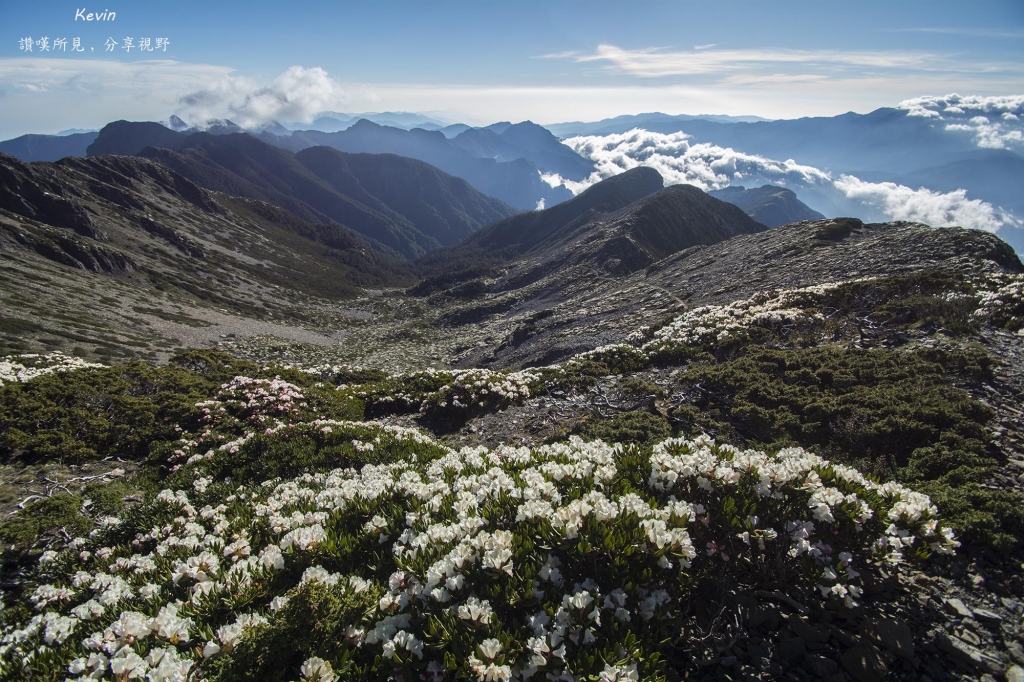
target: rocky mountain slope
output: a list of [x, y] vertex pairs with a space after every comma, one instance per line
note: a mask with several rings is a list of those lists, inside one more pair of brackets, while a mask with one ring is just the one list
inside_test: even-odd
[[[288, 325], [299, 322], [289, 300], [345, 300], [368, 286], [393, 286], [410, 280], [402, 265], [374, 253], [355, 233], [336, 223], [310, 223], [262, 201], [211, 193], [164, 166], [136, 157], [104, 156], [27, 164], [2, 154], [0, 164], [0, 257], [4, 260], [2, 296], [3, 326], [0, 335], [5, 351], [38, 350], [72, 344], [79, 354], [107, 356], [139, 355], [154, 359], [174, 347], [218, 339], [232, 325], [290, 334]], [[302, 319], [315, 328], [305, 306]], [[320, 338], [313, 331], [306, 338]]]
[[710, 195], [739, 207], [755, 220], [769, 227], [774, 227], [807, 220], [820, 220], [826, 217], [815, 211], [799, 200], [793, 191], [785, 188], [769, 185], [748, 189], [738, 184], [723, 189], [709, 191]]
[[[433, 351], [464, 366], [522, 367], [550, 362], [593, 347], [620, 341], [638, 328], [685, 308], [747, 298], [762, 290], [793, 288], [860, 277], [891, 275], [935, 267], [983, 269], [988, 262], [1009, 272], [1019, 272], [1019, 261], [1011, 248], [991, 234], [959, 229], [936, 229], [913, 223], [864, 224], [854, 218], [799, 223], [764, 232], [740, 235], [708, 246], [692, 246], [623, 275], [601, 271], [585, 260], [579, 270], [544, 269], [545, 258], [529, 258], [492, 269], [468, 270], [463, 277], [441, 277], [421, 283], [413, 292], [428, 294], [422, 311], [433, 320], [439, 335], [434, 342]], [[448, 337], [454, 321], [465, 324]], [[394, 349], [393, 361], [403, 353]], [[474, 292], [467, 301], [462, 292]]]

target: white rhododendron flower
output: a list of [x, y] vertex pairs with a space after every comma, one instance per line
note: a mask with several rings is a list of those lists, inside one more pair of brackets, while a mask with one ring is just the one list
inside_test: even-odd
[[318, 657], [311, 657], [302, 664], [300, 671], [304, 679], [310, 682], [333, 682], [338, 677], [333, 671], [330, 663]]

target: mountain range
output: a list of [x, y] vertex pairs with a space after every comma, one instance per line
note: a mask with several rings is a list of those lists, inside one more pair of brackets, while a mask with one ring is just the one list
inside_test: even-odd
[[651, 129], [651, 125], [663, 125], [684, 124], [692, 121], [701, 120], [725, 123], [746, 123], [769, 120], [755, 116], [703, 115], [671, 115], [658, 112], [652, 112], [635, 115], [623, 115], [590, 122], [578, 121], [549, 124], [544, 126], [554, 134], [562, 138], [580, 135], [599, 135], [624, 132], [636, 128]]
[[[443, 132], [418, 129], [407, 130], [385, 126], [363, 119], [346, 129], [331, 134], [312, 131], [295, 131], [288, 138], [264, 133], [259, 138], [269, 143], [296, 152], [311, 146], [328, 146], [345, 152], [392, 153], [424, 161], [450, 174], [465, 179], [477, 189], [523, 211], [535, 208], [540, 201], [549, 204], [557, 203], [573, 196], [565, 187], [552, 187], [541, 179], [541, 172], [565, 171], [572, 177], [583, 179], [592, 169], [592, 164], [565, 147], [551, 134], [539, 126], [527, 123], [496, 133], [492, 130], [477, 134], [467, 130], [450, 140]], [[462, 142], [457, 141], [463, 135], [468, 135]]]
[[290, 211], [303, 220], [321, 223], [335, 221], [355, 230], [379, 251], [408, 258], [445, 245], [452, 245], [483, 225], [516, 212], [512, 208], [473, 189], [467, 182], [413, 159], [386, 154], [346, 154], [322, 146], [294, 154], [247, 134], [178, 133], [151, 123], [114, 122], [103, 129], [89, 150], [89, 154], [135, 154], [156, 160], [207, 189], [245, 197], [263, 199]]
[[[0, 143], [0, 150], [26, 160], [50, 160], [83, 154], [83, 147], [97, 153], [139, 153], [144, 145], [176, 150], [184, 135], [245, 133], [294, 153], [316, 145], [351, 153], [388, 153], [420, 160], [469, 183], [473, 188], [520, 211], [552, 206], [567, 199], [598, 177], [646, 162], [658, 167], [660, 155], [675, 153], [657, 146], [684, 139], [688, 159], [667, 159], [679, 172], [663, 173], [669, 182], [696, 182], [710, 172], [716, 177], [706, 188], [767, 183], [792, 190], [811, 212], [785, 212], [764, 221], [775, 226], [799, 215], [855, 215], [870, 221], [895, 217], [947, 224], [963, 221], [970, 226], [994, 229], [1002, 224], [1000, 235], [1019, 250], [1024, 250], [1024, 230], [1018, 228], [1024, 214], [1024, 158], [1011, 139], [981, 139], [1007, 122], [980, 118], [944, 118], [936, 112], [926, 116], [906, 108], [883, 108], [869, 113], [772, 121], [748, 117], [669, 115], [655, 112], [596, 121], [541, 125], [504, 122], [478, 127], [459, 124], [445, 125], [430, 116], [403, 113], [355, 115], [322, 111], [320, 129], [294, 130], [272, 121], [247, 131], [229, 121], [207, 122], [201, 132], [173, 116], [165, 126], [138, 123], [133, 130], [110, 128], [105, 132], [52, 136], [29, 135]], [[638, 128], [654, 135], [674, 135], [670, 141], [647, 140], [635, 150], [624, 143], [612, 149], [608, 137]], [[387, 248], [414, 255], [434, 244], [415, 236], [397, 237], [405, 228], [392, 228]], [[550, 131], [562, 136], [586, 135], [563, 142]], [[912, 202], [905, 195], [916, 192]]]
[[[793, 199], [787, 190], [769, 187], [741, 191], [745, 210], [688, 185], [668, 186], [653, 168], [640, 167], [612, 177], [549, 209], [517, 213], [425, 163], [390, 155], [351, 154], [316, 146], [293, 154], [247, 135], [198, 133], [173, 138], [179, 149], [146, 147], [136, 156], [106, 154], [31, 164], [0, 155], [0, 239], [6, 264], [1, 284], [17, 296], [17, 311], [5, 306], [1, 351], [37, 350], [39, 339], [75, 344], [90, 353], [160, 357], [175, 346], [267, 334], [317, 346], [336, 344], [336, 329], [364, 324], [337, 304], [368, 289], [413, 286], [398, 308], [373, 326], [383, 336], [361, 340], [369, 349], [417, 334], [409, 324], [444, 330], [437, 343], [462, 364], [530, 365], [547, 363], [620, 337], [639, 317], [675, 308], [682, 294], [674, 283], [711, 267], [722, 291], [690, 291], [699, 297], [739, 295], [752, 287], [818, 278], [831, 268], [822, 245], [844, 245], [844, 269], [867, 272], [879, 268], [887, 244], [937, 235], [926, 250], [980, 253], [996, 262], [1017, 263], [1008, 247], [989, 235], [968, 230], [969, 239], [924, 227], [863, 226], [859, 221], [811, 221], [774, 229], [748, 216]], [[761, 260], [726, 265], [731, 244], [752, 240], [738, 252]], [[452, 220], [472, 213], [490, 224], [479, 226]], [[438, 239], [433, 251], [417, 250], [428, 232]], [[761, 265], [786, 261], [785, 273], [769, 274]], [[356, 226], [393, 242], [396, 248], [350, 228]], [[482, 338], [483, 346], [465, 345], [459, 338]], [[796, 280], [791, 268], [805, 268], [809, 273]], [[726, 272], [744, 276], [725, 283]], [[410, 318], [402, 309], [420, 310]]]
[[345, 129], [362, 119], [368, 120], [382, 125], [409, 130], [415, 128], [420, 128], [428, 130], [440, 130], [449, 124], [430, 115], [410, 112], [379, 112], [345, 113], [333, 111], [323, 111], [314, 115], [311, 123], [293, 122], [283, 122], [280, 126], [288, 131], [301, 130], [313, 130], [323, 132], [337, 132]]
[[[254, 136], [267, 144], [295, 152], [314, 146], [326, 146], [344, 152], [400, 155], [428, 163], [451, 175], [464, 179], [481, 192], [522, 210], [534, 209], [540, 201], [551, 205], [569, 198], [573, 195], [563, 187], [553, 187], [541, 179], [541, 171], [563, 172], [565, 177], [583, 178], [592, 171], [594, 165], [560, 143], [557, 139], [541, 127], [526, 123], [510, 126], [500, 134], [485, 129], [458, 142], [437, 131], [414, 129], [410, 131], [380, 125], [361, 119], [348, 129], [332, 133], [299, 130], [283, 137], [264, 129]], [[114, 122], [105, 127], [89, 148], [88, 153], [138, 154], [146, 145], [176, 150], [186, 145], [188, 136], [211, 132], [174, 131], [155, 123]], [[229, 132], [222, 126], [215, 134]]]

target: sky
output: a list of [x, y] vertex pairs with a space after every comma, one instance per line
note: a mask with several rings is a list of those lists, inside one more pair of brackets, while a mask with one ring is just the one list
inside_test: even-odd
[[[1013, 0], [772, 1], [756, 0], [603, 2], [598, 0], [381, 2], [144, 1], [104, 0], [104, 5], [58, 0], [0, 0], [0, 140], [27, 133], [53, 133], [70, 128], [97, 128], [114, 119], [161, 120], [176, 113], [190, 123], [225, 117], [247, 126], [266, 119], [307, 122], [318, 112], [419, 111], [446, 121], [479, 125], [501, 120], [531, 120], [543, 124], [646, 112], [748, 115], [779, 119], [869, 111], [920, 96], [950, 94], [1000, 96], [1024, 94], [1024, 2]], [[86, 21], [79, 17], [115, 12], [113, 21]]]

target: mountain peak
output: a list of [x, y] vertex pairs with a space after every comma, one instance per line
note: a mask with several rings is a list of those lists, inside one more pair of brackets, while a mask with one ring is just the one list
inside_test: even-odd
[[610, 196], [612, 192], [622, 192], [628, 197], [632, 197], [631, 202], [664, 188], [664, 180], [662, 175], [655, 169], [645, 166], [639, 166], [622, 173], [608, 178], [590, 187], [581, 193], [572, 201], [581, 200], [593, 200], [598, 197]]
[[106, 154], [135, 155], [144, 148], [150, 146], [177, 149], [184, 145], [189, 134], [174, 131], [158, 123], [120, 120], [108, 124], [101, 129], [97, 137], [87, 148], [87, 156]]
[[[455, 250], [466, 255], [483, 252], [501, 259], [528, 258], [548, 263], [544, 267], [546, 272], [570, 252], [581, 258], [586, 252], [596, 263], [619, 259], [619, 265], [609, 267], [609, 271], [631, 271], [636, 265], [697, 243], [710, 243], [740, 233], [766, 229], [734, 206], [711, 198], [692, 186], [664, 187], [662, 175], [650, 167], [639, 167], [599, 182], [572, 199], [547, 209], [514, 216], [488, 226], [471, 236]], [[600, 254], [593, 253], [595, 249], [603, 249]]]
[[347, 129], [351, 131], [372, 130], [382, 129], [386, 127], [365, 118], [360, 118]]
[[739, 207], [755, 220], [773, 228], [786, 224], [808, 220], [820, 220], [825, 218], [822, 214], [812, 209], [798, 199], [797, 195], [790, 189], [768, 184], [757, 188], [747, 189], [742, 186], [736, 185], [717, 190], [709, 191], [710, 195]]
[[183, 132], [190, 129], [192, 127], [178, 116], [173, 114], [169, 117], [166, 128], [167, 127], [177, 132]]

